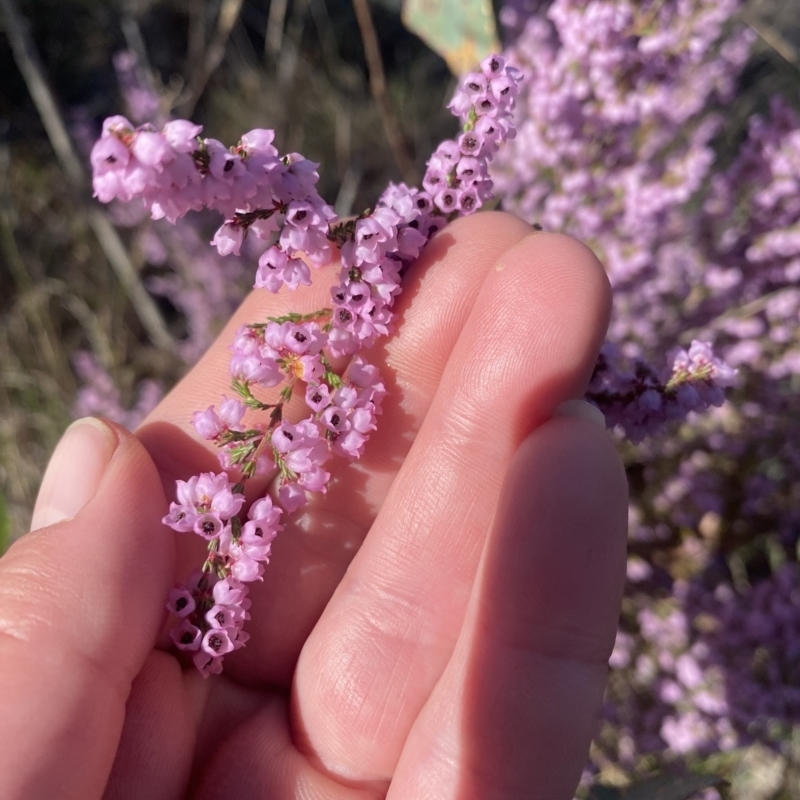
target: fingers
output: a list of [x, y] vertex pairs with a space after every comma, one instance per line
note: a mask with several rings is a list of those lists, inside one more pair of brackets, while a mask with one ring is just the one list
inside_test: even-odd
[[370, 781], [391, 776], [409, 730], [448, 661], [460, 629], [486, 535], [496, 509], [500, 487], [514, 452], [530, 430], [551, 416], [559, 402], [582, 395], [608, 322], [609, 290], [603, 270], [589, 249], [564, 236], [536, 233], [506, 251], [491, 268], [441, 377], [433, 403], [374, 525], [302, 653], [296, 676], [295, 713], [303, 747], [327, 769], [349, 779]]
[[156, 469], [141, 444], [123, 429], [95, 420], [84, 420], [72, 426], [61, 441], [46, 473], [34, 516], [37, 525], [48, 524], [18, 541], [0, 562], [0, 742], [0, 796], [7, 800], [48, 800], [55, 798], [83, 800], [101, 796], [116, 750], [131, 682], [150, 652], [163, 619], [164, 600], [170, 584], [174, 558], [172, 537], [165, 535], [159, 518], [165, 501]]
[[[249, 646], [226, 658], [226, 674], [251, 683], [289, 686], [299, 652], [365, 535], [428, 411], [444, 368], [488, 272], [502, 254], [530, 232], [530, 227], [508, 214], [487, 213], [454, 222], [431, 242], [404, 280], [404, 291], [395, 307], [398, 315], [397, 333], [385, 344], [362, 354], [379, 367], [390, 392], [363, 458], [354, 466], [339, 458], [328, 464], [334, 476], [326, 496], [315, 498], [303, 512], [290, 516], [275, 543], [264, 583], [254, 587]], [[192, 410], [215, 402], [228, 384], [228, 343], [236, 326], [294, 309], [304, 313], [328, 304], [331, 275], [322, 271], [309, 291], [277, 296], [259, 290], [250, 297], [206, 357], [163, 402], [138, 433], [156, 459], [171, 494], [175, 477], [184, 479], [200, 469], [219, 469], [213, 454], [186, 431]], [[179, 580], [203, 561], [205, 544], [195, 536], [179, 536], [179, 544], [185, 560], [178, 574]]]
[[627, 512], [626, 479], [608, 435], [586, 420], [559, 418], [545, 424], [525, 440], [510, 465], [493, 528], [488, 538], [463, 628], [451, 660], [411, 730], [391, 785], [387, 800], [412, 797], [418, 800], [470, 800], [490, 797], [497, 800], [570, 800], [579, 780], [602, 701], [608, 659], [613, 646], [624, 579]]

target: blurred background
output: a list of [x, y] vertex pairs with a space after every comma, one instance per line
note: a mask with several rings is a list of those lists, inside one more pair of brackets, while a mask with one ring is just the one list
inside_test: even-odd
[[[460, 70], [468, 69], [498, 40], [516, 58], [536, 64], [537, 49], [558, 23], [562, 46], [575, 52], [590, 2], [531, 0], [467, 3], [449, 0], [387, 0], [0, 0], [0, 551], [26, 530], [46, 459], [66, 426], [76, 417], [95, 412], [134, 426], [203, 352], [251, 285], [254, 259], [219, 258], [208, 245], [219, 219], [196, 214], [174, 225], [148, 220], [137, 208], [92, 201], [87, 156], [105, 117], [122, 112], [136, 124], [183, 116], [203, 125], [205, 135], [233, 144], [243, 132], [256, 127], [275, 128], [278, 149], [320, 161], [320, 193], [344, 216], [368, 208], [390, 180], [418, 183], [433, 147], [456, 132], [445, 106]], [[774, 419], [800, 419], [798, 364], [769, 376], [778, 405], [757, 395], [768, 369], [740, 355], [741, 387], [720, 414], [637, 448], [621, 442], [633, 491], [629, 580], [605, 725], [595, 747], [581, 794], [597, 778], [609, 787], [593, 798], [611, 800], [632, 781], [655, 770], [679, 766], [727, 777], [733, 788], [708, 789], [707, 799], [772, 800], [800, 798], [800, 693], [776, 711], [768, 702], [754, 727], [750, 708], [733, 714], [742, 669], [772, 698], [800, 689], [800, 586], [797, 576], [799, 454], [780, 451], [783, 441], [798, 438]], [[765, 178], [751, 166], [774, 138], [752, 138], [754, 115], [768, 116], [775, 96], [786, 104], [785, 137], [800, 154], [800, 64], [800, 0], [725, 1], [736, 8], [719, 41], [741, 30], [748, 46], [730, 60], [731, 95], [707, 100], [715, 118], [713, 134], [696, 146], [714, 161], [696, 173], [690, 200], [672, 201], [684, 221], [700, 218], [698, 194], [757, 190]], [[525, 218], [584, 237], [601, 254], [619, 288], [617, 340], [628, 340], [643, 295], [622, 256], [573, 216], [561, 218], [554, 200], [569, 194], [544, 163], [557, 151], [565, 175], [575, 155], [530, 144], [543, 138], [528, 130], [498, 169], [498, 198]], [[745, 244], [732, 256], [729, 229], [757, 240], [770, 225], [748, 233], [751, 197], [745, 192], [729, 210], [704, 212], [711, 222], [700, 230], [681, 223], [674, 238], [703, 242], [700, 270], [711, 259], [720, 266], [716, 284], [692, 306], [693, 314], [707, 299], [730, 303], [737, 290], [769, 324], [772, 317], [762, 298], [797, 282], [797, 275], [725, 289], [723, 275], [744, 261]], [[712, 323], [723, 307], [710, 304], [708, 313], [652, 323], [659, 335]], [[795, 353], [798, 308], [790, 304], [771, 346]], [[752, 448], [730, 449], [731, 407], [753, 411], [735, 430], [752, 429]], [[719, 685], [719, 669], [727, 676], [725, 708], [698, 700], [698, 686]], [[640, 35], [654, 37], [653, 19], [675, 0], [642, 2]], [[748, 635], [722, 636], [751, 606], [760, 609]], [[686, 310], [679, 287], [651, 299]], [[718, 36], [685, 28], [677, 39], [691, 43]], [[800, 216], [793, 210], [781, 247], [800, 230]], [[661, 265], [670, 242], [652, 241], [652, 259]], [[613, 236], [622, 224], [597, 195]], [[752, 470], [734, 486], [730, 480], [732, 462]], [[551, 5], [574, 17], [544, 23]], [[690, 795], [685, 787], [658, 797], [679, 800]], [[526, 113], [534, 120], [536, 97], [527, 97]], [[684, 6], [714, 7], [709, 0], [687, 0]], [[546, 177], [525, 183], [528, 169]], [[691, 491], [674, 482], [685, 472]], [[750, 659], [743, 668], [735, 660], [746, 650]], [[689, 140], [698, 113], [684, 126]], [[749, 507], [730, 498], [756, 497]], [[800, 182], [800, 161], [789, 162]]]

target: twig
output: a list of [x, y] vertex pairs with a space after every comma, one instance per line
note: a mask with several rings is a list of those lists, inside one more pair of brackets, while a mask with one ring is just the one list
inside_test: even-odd
[[341, 181], [339, 190], [335, 199], [334, 205], [334, 209], [337, 215], [341, 218], [349, 217], [352, 213], [354, 204], [361, 181], [362, 175], [362, 169], [351, 166], [347, 168]]
[[368, 69], [370, 89], [381, 119], [382, 124], [397, 167], [404, 180], [412, 185], [417, 183], [418, 179], [414, 165], [403, 140], [397, 120], [391, 108], [387, 91], [385, 75], [376, 32], [367, 0], [352, 0], [360, 31]]
[[142, 76], [147, 78], [150, 84], [152, 73], [146, 48], [138, 22], [132, 15], [124, 14], [121, 20], [121, 29], [126, 42], [127, 48], [135, 54], [137, 61], [136, 71], [138, 76]]
[[309, 9], [310, 0], [295, 0], [292, 9], [281, 44], [277, 66], [278, 82], [283, 98], [287, 97], [296, 74], [306, 17]]
[[211, 76], [219, 66], [224, 58], [227, 41], [241, 11], [243, 0], [223, 0], [218, 17], [216, 30], [207, 50], [202, 64], [192, 74], [184, 97], [179, 101], [178, 114], [186, 118], [190, 117]]
[[281, 53], [283, 38], [283, 32], [287, 8], [287, 0], [271, 0], [269, 10], [268, 22], [265, 37], [265, 54], [276, 60]]
[[800, 52], [776, 30], [767, 24], [763, 23], [747, 10], [742, 10], [741, 15], [744, 22], [769, 46], [791, 65], [800, 70]]
[[172, 346], [173, 340], [152, 298], [147, 294], [116, 230], [110, 223], [104, 213], [87, 199], [86, 192], [88, 181], [82, 165], [76, 154], [51, 90], [48, 85], [35, 46], [28, 33], [25, 22], [17, 10], [14, 0], [0, 0], [0, 4], [6, 20], [6, 32], [16, 61], [39, 113], [55, 153], [83, 211], [107, 259], [122, 285], [148, 336], [156, 346], [166, 349]]
[[325, 0], [310, 0], [309, 7], [321, 49], [326, 71], [333, 81], [343, 85], [350, 89], [356, 89], [362, 82], [362, 77], [360, 71], [342, 61], [331, 18]]
[[158, 109], [155, 116], [148, 121], [160, 127], [167, 122], [168, 118], [164, 113], [164, 108], [170, 107], [165, 101], [163, 87], [157, 87], [156, 77], [153, 71], [138, 21], [134, 16], [125, 13], [121, 20], [121, 27], [128, 49], [136, 55], [135, 75], [138, 82], [154, 96], [158, 99]]

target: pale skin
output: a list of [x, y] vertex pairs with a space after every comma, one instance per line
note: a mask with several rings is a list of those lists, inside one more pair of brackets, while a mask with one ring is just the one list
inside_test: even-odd
[[[407, 277], [395, 336], [364, 355], [379, 367], [389, 389], [379, 426], [357, 466], [337, 461], [328, 493], [285, 521], [262, 583], [253, 585], [249, 645], [225, 659], [225, 674], [205, 680], [177, 659], [166, 635], [164, 602], [170, 588], [203, 561], [204, 542], [191, 534], [175, 534], [161, 524], [176, 479], [219, 468], [211, 445], [200, 441], [189, 424], [191, 412], [217, 402], [228, 389], [227, 347], [237, 326], [291, 310], [307, 312], [327, 304], [335, 269], [322, 269], [311, 288], [280, 296], [254, 291], [204, 358], [133, 434], [98, 422], [73, 428], [70, 463], [56, 453], [36, 505], [33, 533], [19, 540], [0, 562], [0, 796], [6, 800], [319, 799], [332, 800], [571, 800], [597, 723], [624, 579], [627, 491], [623, 468], [607, 433], [580, 413], [556, 414], [563, 402], [582, 397], [608, 322], [610, 294], [603, 268], [588, 248], [564, 236], [537, 232], [507, 214], [489, 213], [458, 221], [439, 233]], [[269, 488], [265, 477], [247, 488], [251, 500]]]

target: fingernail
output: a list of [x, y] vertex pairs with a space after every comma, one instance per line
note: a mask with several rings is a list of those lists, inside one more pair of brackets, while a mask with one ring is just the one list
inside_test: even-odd
[[563, 416], [578, 418], [594, 423], [599, 427], [606, 430], [606, 422], [603, 413], [594, 405], [584, 400], [577, 399], [573, 399], [564, 402], [557, 407], [553, 415], [554, 417]]
[[99, 419], [88, 417], [74, 422], [66, 431], [59, 442], [49, 462], [39, 491], [32, 518], [31, 530], [36, 530], [74, 517], [96, 493], [105, 470], [118, 445], [118, 438], [112, 429]]

